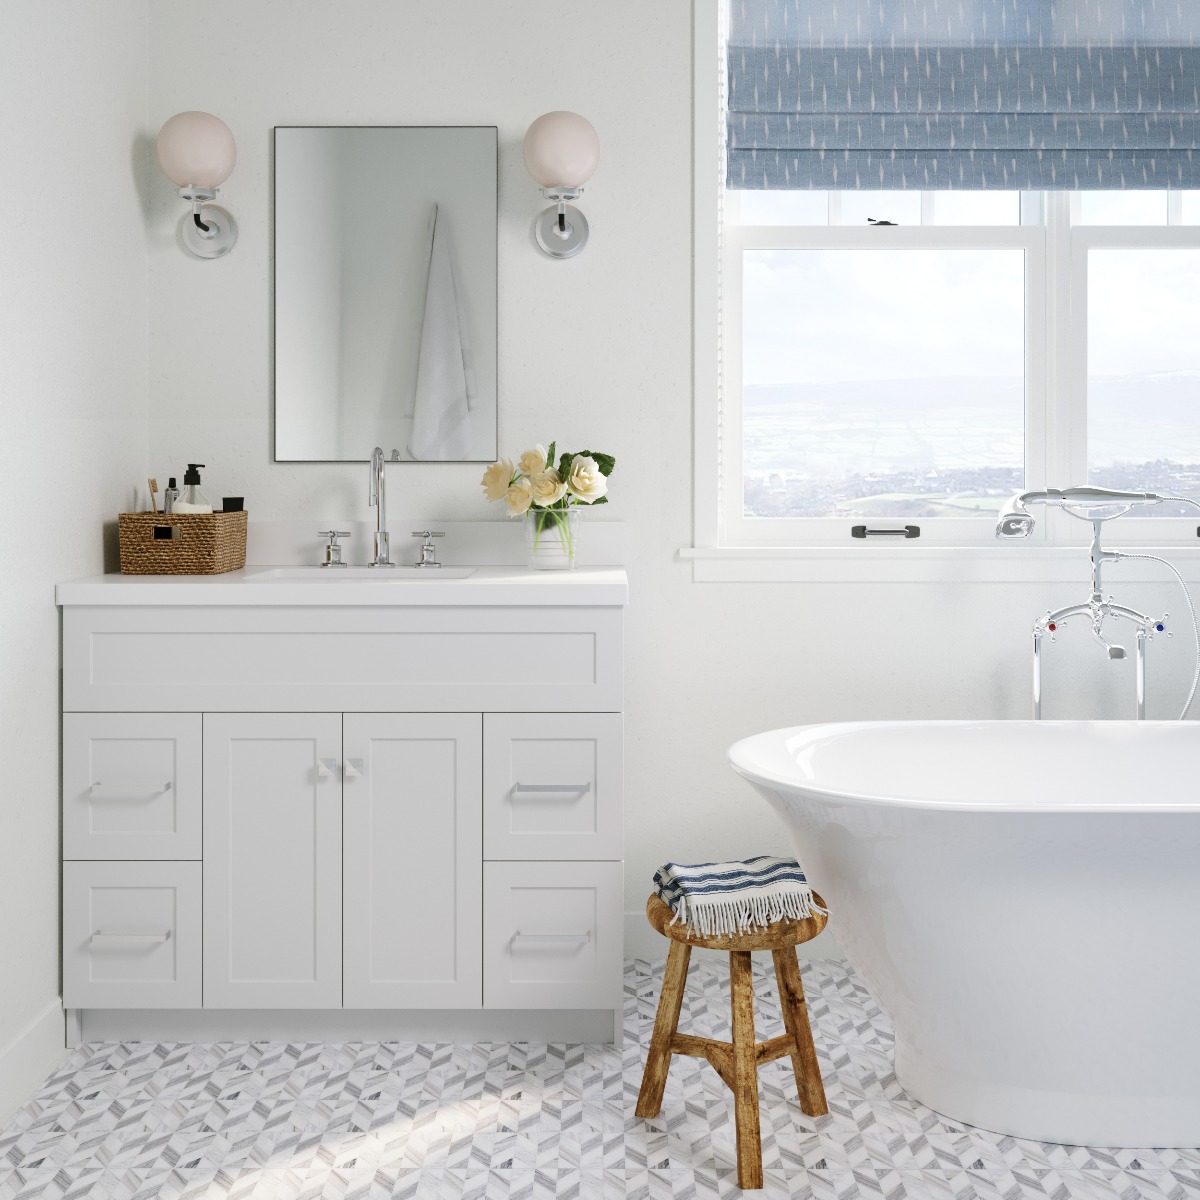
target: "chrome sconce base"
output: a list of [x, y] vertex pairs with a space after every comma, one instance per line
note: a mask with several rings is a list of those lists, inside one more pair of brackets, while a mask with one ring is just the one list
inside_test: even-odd
[[587, 243], [589, 232], [588, 222], [581, 211], [567, 202], [580, 197], [583, 188], [542, 188], [544, 197], [554, 202], [554, 206], [543, 211], [535, 219], [533, 229], [534, 240], [540, 250], [549, 257], [559, 259], [572, 257], [580, 252]]
[[217, 189], [185, 186], [178, 189], [179, 196], [192, 205], [192, 210], [181, 219], [179, 230], [180, 242], [188, 252], [199, 258], [214, 259], [227, 254], [237, 242], [238, 228], [234, 217], [224, 208], [211, 202], [217, 194]]

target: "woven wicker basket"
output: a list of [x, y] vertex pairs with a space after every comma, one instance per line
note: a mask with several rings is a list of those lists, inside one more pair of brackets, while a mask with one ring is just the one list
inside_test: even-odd
[[163, 514], [151, 512], [119, 513], [120, 573], [134, 574], [207, 575], [223, 573], [245, 567], [248, 513], [242, 511], [231, 513], [191, 514]]

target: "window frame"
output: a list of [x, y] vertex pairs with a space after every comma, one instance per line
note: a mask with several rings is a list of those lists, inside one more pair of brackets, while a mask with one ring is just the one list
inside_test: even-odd
[[[997, 543], [990, 522], [963, 520], [922, 521], [922, 539], [850, 540], [845, 517], [778, 520], [791, 528], [747, 539], [740, 514], [730, 517], [726, 501], [728, 466], [741, 456], [740, 397], [723, 381], [740, 366], [739, 334], [730, 313], [740, 301], [741, 251], [746, 248], [859, 246], [1020, 245], [1026, 251], [1026, 486], [1062, 486], [1057, 479], [1086, 479], [1087, 347], [1087, 251], [1094, 247], [1200, 247], [1200, 226], [1107, 226], [1071, 224], [1080, 202], [1069, 193], [1022, 194], [1022, 214], [1040, 206], [1043, 223], [987, 227], [955, 226], [726, 226], [724, 207], [724, 0], [696, 0], [693, 10], [693, 262], [694, 518], [693, 545], [680, 550], [698, 581], [1076, 581], [1079, 577], [1079, 546], [1087, 542], [1087, 526], [1057, 510], [1042, 510], [1033, 539]], [[1187, 577], [1200, 581], [1200, 509], [1196, 518], [1125, 518], [1111, 528], [1111, 544], [1166, 546]], [[829, 532], [796, 530], [824, 522]], [[977, 526], [956, 534], [941, 525]], [[1178, 201], [1168, 201], [1172, 220], [1178, 220]], [[1041, 276], [1041, 286], [1031, 286], [1031, 271]]]

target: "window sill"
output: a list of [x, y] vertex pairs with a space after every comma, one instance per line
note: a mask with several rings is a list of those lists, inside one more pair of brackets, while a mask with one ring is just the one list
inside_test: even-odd
[[[1011, 543], [985, 547], [975, 546], [737, 547], [684, 547], [678, 552], [681, 559], [692, 563], [694, 582], [983, 583], [1012, 582], [1087, 582], [1091, 571], [1087, 544], [1074, 546], [1018, 546]], [[1190, 583], [1200, 583], [1200, 545], [1173, 544], [1150, 546], [1126, 544], [1113, 537], [1112, 548], [1134, 553], [1156, 554], [1172, 562]], [[1142, 561], [1105, 566], [1105, 583], [1171, 580], [1165, 568], [1151, 562]]]

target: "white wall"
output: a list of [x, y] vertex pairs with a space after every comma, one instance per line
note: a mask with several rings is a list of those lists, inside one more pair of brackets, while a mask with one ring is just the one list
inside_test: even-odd
[[146, 492], [146, 243], [144, 205], [147, 12], [146, 0], [7, 0], [0, 47], [0, 157], [6, 177], [0, 196], [3, 242], [0, 299], [0, 484], [4, 499], [4, 567], [0, 574], [0, 758], [5, 765], [0, 814], [0, 1120], [51, 1067], [64, 1038], [59, 995], [59, 622], [53, 592], [55, 581], [115, 568], [115, 515], [132, 503], [138, 481]]
[[[297, 5], [279, 0], [212, 0], [151, 6], [150, 125], [185, 107], [207, 107], [228, 121], [240, 142], [239, 164], [224, 193], [242, 228], [235, 253], [211, 264], [187, 260], [171, 243], [178, 207], [163, 180], [156, 181], [150, 272], [150, 462], [161, 477], [190, 459], [207, 462], [210, 495], [244, 494], [255, 518], [311, 517], [314, 531], [333, 520], [367, 517], [363, 466], [271, 463], [270, 133], [274, 123], [495, 123], [500, 134], [500, 446], [512, 455], [534, 440], [607, 450], [619, 457], [607, 518], [630, 522], [627, 666], [627, 910], [638, 911], [660, 861], [768, 852], [788, 844], [776, 817], [725, 767], [725, 748], [740, 735], [789, 723], [855, 718], [1016, 717], [1027, 714], [1029, 626], [1036, 613], [1080, 595], [1081, 587], [1027, 585], [695, 584], [676, 551], [691, 541], [692, 344], [691, 339], [691, 5], [685, 0], [611, 0], [587, 5], [535, 0], [361, 0]], [[519, 144], [531, 119], [555, 107], [579, 110], [597, 126], [602, 162], [582, 202], [593, 232], [587, 251], [566, 263], [546, 260], [531, 246], [529, 224], [543, 202], [523, 166]], [[392, 529], [491, 515], [479, 498], [477, 466], [406, 464], [388, 470]], [[1112, 713], [1131, 702], [1132, 682], [1086, 648], [1064, 652], [1097, 687], [1075, 710]], [[1153, 713], [1164, 716], [1185, 687], [1179, 670], [1164, 678], [1152, 662]], [[1184, 610], [1176, 596], [1131, 589], [1127, 602]], [[1181, 636], [1153, 652], [1183, 662], [1190, 652]], [[182, 297], [195, 299], [194, 320], [181, 320]]]

